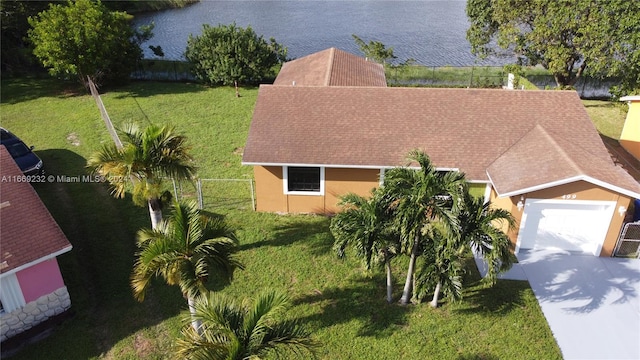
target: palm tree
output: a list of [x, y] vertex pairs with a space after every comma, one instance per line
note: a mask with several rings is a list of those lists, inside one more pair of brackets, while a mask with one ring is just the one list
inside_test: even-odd
[[424, 260], [421, 267], [416, 273], [416, 298], [420, 301], [427, 296], [428, 293], [433, 290], [433, 297], [430, 303], [431, 307], [437, 307], [439, 298], [441, 292], [452, 297], [455, 301], [462, 297], [462, 277], [464, 270], [462, 261], [464, 253], [464, 247], [460, 247], [458, 235], [435, 225], [429, 236], [430, 241], [422, 256]]
[[[211, 293], [207, 296], [198, 297], [194, 305], [195, 311], [193, 315], [201, 324], [201, 331], [197, 332], [191, 326], [185, 326], [176, 345], [176, 359], [219, 359], [224, 360], [259, 359], [270, 353], [280, 354], [286, 352], [305, 359], [313, 355], [313, 349], [316, 345], [307, 332], [294, 321], [283, 319], [291, 305], [285, 293], [270, 290], [261, 292], [252, 305], [247, 301], [240, 303], [234, 298], [221, 294]], [[190, 322], [189, 317], [185, 317], [185, 323]]]
[[370, 199], [351, 193], [346, 195], [341, 198], [340, 204], [344, 209], [332, 218], [330, 228], [335, 239], [334, 248], [340, 257], [344, 257], [346, 248], [350, 245], [355, 248], [357, 255], [363, 258], [367, 270], [371, 269], [372, 264], [384, 264], [386, 272], [387, 292], [387, 302], [392, 303], [392, 293], [393, 281], [391, 267], [391, 260], [398, 251], [397, 237], [392, 234], [387, 213], [387, 207], [378, 191], [372, 190]]
[[123, 137], [123, 147], [119, 148], [114, 144], [106, 145], [90, 157], [87, 165], [93, 172], [105, 177], [110, 183], [112, 187], [112, 194], [119, 199], [125, 196], [127, 180], [133, 181], [133, 198], [135, 203], [142, 206], [148, 205], [153, 229], [162, 219], [162, 206], [171, 198], [171, 193], [163, 190], [163, 178], [172, 178], [176, 180], [191, 179], [195, 173], [195, 167], [191, 164], [192, 160], [186, 145], [186, 136], [177, 134], [174, 127], [151, 125], [144, 129], [140, 129], [136, 124], [129, 124], [124, 126], [120, 132]]
[[400, 239], [404, 252], [410, 254], [410, 261], [404, 288], [400, 303], [404, 305], [408, 304], [412, 294], [412, 282], [415, 270], [416, 259], [421, 254], [424, 242], [429, 240], [425, 237], [430, 232], [430, 227], [437, 222], [446, 227], [455, 228], [458, 224], [453, 210], [458, 204], [458, 195], [465, 182], [464, 174], [454, 171], [438, 171], [432, 164], [429, 158], [423, 151], [413, 150], [409, 155], [409, 160], [418, 164], [421, 168], [417, 169], [406, 167], [393, 168], [386, 172], [383, 193], [390, 199], [391, 209], [400, 235]]
[[455, 299], [461, 298], [462, 294], [461, 276], [463, 271], [462, 260], [470, 249], [484, 257], [485, 261], [489, 264], [486, 279], [493, 284], [499, 273], [507, 270], [512, 266], [513, 256], [510, 250], [511, 244], [508, 237], [501, 229], [502, 225], [514, 226], [514, 220], [511, 214], [506, 210], [492, 208], [489, 202], [485, 203], [482, 198], [472, 196], [466, 186], [462, 189], [461, 200], [462, 205], [458, 209], [457, 216], [459, 229], [449, 229], [437, 228], [432, 232], [433, 248], [425, 252], [425, 262], [418, 275], [419, 298], [424, 297], [428, 289], [434, 289], [431, 306], [437, 307], [439, 295], [441, 290]]
[[509, 237], [502, 229], [505, 224], [511, 230], [515, 225], [515, 221], [510, 212], [503, 209], [493, 208], [490, 202], [485, 203], [483, 199], [479, 197], [474, 197], [465, 190], [463, 205], [458, 216], [460, 227], [460, 237], [463, 244], [482, 256], [488, 264], [488, 271], [485, 279], [494, 284], [498, 274], [510, 269], [514, 260], [514, 256], [511, 250], [511, 243]]
[[[153, 277], [160, 276], [170, 285], [178, 285], [183, 295], [188, 301], [190, 311], [194, 310], [193, 306], [195, 297], [206, 290], [205, 286], [210, 275], [216, 275], [227, 281], [232, 279], [235, 268], [243, 269], [243, 265], [234, 257], [238, 242], [234, 232], [222, 218], [216, 218], [202, 214], [194, 201], [186, 203], [175, 202], [167, 219], [159, 223], [156, 229], [141, 229], [138, 233], [138, 251], [131, 278], [131, 284], [134, 296], [138, 301], [142, 301]], [[193, 322], [194, 329], [198, 329], [198, 324]]]

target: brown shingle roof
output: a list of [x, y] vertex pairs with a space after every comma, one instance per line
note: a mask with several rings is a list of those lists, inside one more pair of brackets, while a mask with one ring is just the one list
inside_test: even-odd
[[383, 66], [347, 52], [334, 48], [327, 49], [286, 63], [285, 62], [273, 85], [296, 86], [381, 86], [386, 87], [386, 79]]
[[22, 173], [4, 146], [0, 145], [0, 176], [3, 180], [0, 184], [0, 242], [0, 273], [5, 273], [53, 254], [57, 254], [71, 250], [71, 245], [60, 228], [46, 208], [33, 188], [29, 183], [19, 181]]
[[[260, 89], [242, 162], [250, 164], [305, 164], [353, 167], [390, 167], [404, 164], [406, 155], [413, 148], [424, 149], [437, 167], [461, 169], [471, 180], [488, 181], [487, 170], [491, 166], [491, 179], [506, 189], [513, 189], [531, 185], [552, 183], [560, 178], [584, 175], [594, 177], [640, 194], [640, 186], [628, 174], [617, 171], [576, 93], [572, 91], [511, 91], [492, 89], [462, 89], [351, 87], [287, 87], [263, 85]], [[519, 170], [515, 164], [524, 164], [524, 170]], [[520, 174], [525, 170], [529, 171], [525, 179]]]
[[531, 191], [537, 188], [543, 188], [578, 180], [583, 180], [602, 185], [601, 182], [617, 187], [620, 191], [629, 190], [639, 193], [640, 185], [622, 168], [614, 165], [611, 159], [595, 156], [587, 149], [582, 148], [565, 139], [548, 132], [539, 124], [517, 142], [488, 167], [487, 171], [497, 192], [502, 195], [511, 195]]

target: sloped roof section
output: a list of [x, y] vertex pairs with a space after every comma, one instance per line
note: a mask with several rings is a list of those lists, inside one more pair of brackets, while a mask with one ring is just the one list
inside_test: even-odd
[[551, 184], [578, 176], [591, 177], [640, 193], [639, 185], [626, 173], [616, 168], [575, 91], [507, 91], [500, 89], [463, 89], [331, 86], [321, 87], [300, 87], [264, 85], [260, 87], [242, 163], [252, 165], [308, 165], [342, 167], [392, 167], [406, 164], [406, 154], [416, 147], [425, 151], [437, 167], [459, 169], [467, 174], [468, 180], [490, 181], [486, 170], [490, 168], [491, 178], [499, 184], [501, 193], [530, 187], [534, 184]]
[[580, 180], [589, 182], [636, 198], [640, 196], [640, 185], [623, 169], [614, 165], [610, 159], [604, 159], [592, 153], [594, 149], [582, 148], [563, 138], [547, 132], [541, 125], [537, 125], [498, 158], [488, 167], [487, 172], [496, 191], [501, 196], [512, 196]]
[[386, 79], [383, 66], [347, 52], [334, 48], [330, 48], [289, 62], [284, 64], [274, 83], [279, 86], [377, 86], [386, 87]]
[[42, 260], [71, 250], [72, 246], [31, 185], [27, 182], [19, 181], [22, 173], [9, 154], [5, 147], [0, 144], [0, 176], [2, 180], [0, 187], [0, 273], [7, 273], [29, 264], [34, 264]]

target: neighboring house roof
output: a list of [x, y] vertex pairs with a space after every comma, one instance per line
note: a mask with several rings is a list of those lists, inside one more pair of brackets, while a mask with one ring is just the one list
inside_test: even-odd
[[260, 88], [242, 163], [252, 165], [302, 165], [375, 168], [405, 165], [407, 152], [417, 147], [427, 152], [436, 167], [458, 169], [473, 181], [493, 181], [499, 194], [515, 193], [545, 184], [552, 186], [568, 179], [594, 181], [640, 198], [640, 185], [625, 172], [615, 167], [576, 91], [512, 91], [497, 89], [408, 88], [388, 87], [290, 87], [264, 85]]
[[327, 49], [286, 63], [284, 63], [273, 85], [298, 86], [377, 86], [386, 87], [386, 79], [383, 66], [347, 52], [334, 48]]
[[9, 154], [5, 147], [0, 145], [0, 177], [2, 181], [0, 185], [0, 273], [4, 274], [17, 271], [71, 250], [72, 246], [31, 185], [24, 180], [24, 176]]

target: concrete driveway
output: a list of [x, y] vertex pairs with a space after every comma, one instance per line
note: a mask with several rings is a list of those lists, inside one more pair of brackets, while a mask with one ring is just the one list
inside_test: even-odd
[[[528, 280], [538, 301], [565, 359], [640, 359], [640, 259], [605, 258], [574, 254], [558, 250], [527, 252], [521, 251], [518, 255], [519, 263], [501, 278], [516, 280]], [[478, 263], [481, 272], [484, 264]]]

